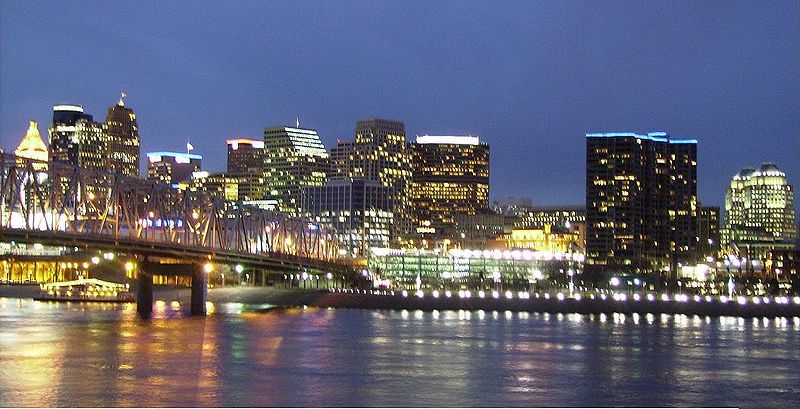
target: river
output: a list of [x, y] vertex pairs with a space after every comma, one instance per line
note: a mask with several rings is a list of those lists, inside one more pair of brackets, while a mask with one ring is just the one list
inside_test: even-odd
[[0, 406], [535, 406], [698, 406], [797, 407], [800, 402], [800, 318], [710, 318], [680, 315], [594, 315], [477, 311], [406, 311], [304, 308], [279, 309], [230, 303], [213, 305], [208, 317], [188, 317], [187, 305], [160, 302], [151, 321], [138, 320], [134, 305], [38, 302], [28, 299], [0, 298]]

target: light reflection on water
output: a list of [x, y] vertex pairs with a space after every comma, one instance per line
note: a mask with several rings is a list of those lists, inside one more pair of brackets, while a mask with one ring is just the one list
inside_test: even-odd
[[679, 315], [592, 315], [477, 311], [387, 311], [304, 309], [269, 310], [269, 305], [218, 304], [209, 306], [213, 314], [204, 318], [188, 316], [185, 305], [166, 300], [155, 307], [152, 321], [137, 320], [135, 305], [48, 303], [0, 298], [0, 406], [691, 406], [794, 407], [800, 400], [800, 350], [800, 322], [795, 319], [769, 319], [713, 318]]

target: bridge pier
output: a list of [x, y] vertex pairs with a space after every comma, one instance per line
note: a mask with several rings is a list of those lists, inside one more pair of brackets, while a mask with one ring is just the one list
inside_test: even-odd
[[207, 313], [206, 308], [207, 288], [206, 275], [201, 265], [197, 267], [192, 277], [191, 296], [191, 315], [200, 316], [205, 316]]
[[140, 269], [138, 275], [136, 300], [137, 304], [137, 312], [142, 319], [148, 319], [151, 317], [153, 308], [153, 278], [151, 274], [146, 273]]

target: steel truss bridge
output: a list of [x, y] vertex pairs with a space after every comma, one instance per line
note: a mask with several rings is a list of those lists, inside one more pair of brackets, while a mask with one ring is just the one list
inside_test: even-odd
[[209, 193], [178, 188], [165, 184], [102, 171], [83, 169], [65, 163], [37, 161], [0, 153], [0, 240], [14, 240], [101, 250], [112, 250], [147, 257], [159, 257], [198, 262], [209, 260], [222, 263], [246, 263], [252, 267], [278, 271], [303, 270], [349, 272], [349, 266], [337, 263], [338, 242], [334, 231], [305, 219], [293, 217], [238, 202], [226, 201]]

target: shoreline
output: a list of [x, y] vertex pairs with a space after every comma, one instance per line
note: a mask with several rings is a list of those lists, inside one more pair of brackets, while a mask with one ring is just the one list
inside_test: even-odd
[[[226, 287], [222, 288], [209, 288], [206, 301], [213, 303], [237, 303], [253, 305], [269, 304], [279, 307], [302, 307], [407, 310], [420, 310], [424, 311], [443, 310], [534, 312], [596, 314], [620, 313], [625, 314], [677, 314], [715, 317], [728, 316], [748, 318], [757, 317], [800, 317], [800, 298], [774, 298], [748, 297], [742, 300], [735, 298], [721, 303], [718, 298], [708, 300], [704, 297], [684, 297], [681, 301], [641, 298], [637, 300], [628, 297], [615, 299], [609, 296], [604, 300], [599, 297], [578, 299], [544, 296], [537, 297], [526, 293], [521, 299], [518, 294], [511, 294], [513, 298], [507, 298], [507, 294], [485, 294], [483, 298], [476, 295], [468, 297], [451, 294], [450, 298], [441, 293], [436, 298], [429, 292], [420, 297], [416, 294], [371, 290], [335, 290], [285, 289], [269, 287]], [[189, 301], [191, 289], [181, 287], [154, 287], [154, 301]], [[0, 297], [31, 299], [39, 293], [39, 285], [0, 285]]]

